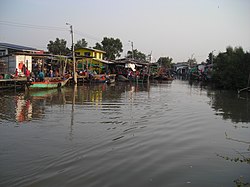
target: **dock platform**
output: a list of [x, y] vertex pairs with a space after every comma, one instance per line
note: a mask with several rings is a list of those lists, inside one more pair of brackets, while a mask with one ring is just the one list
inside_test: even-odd
[[0, 79], [0, 90], [24, 90], [25, 88], [25, 86], [27, 82], [27, 78], [25, 77], [21, 78], [13, 79]]

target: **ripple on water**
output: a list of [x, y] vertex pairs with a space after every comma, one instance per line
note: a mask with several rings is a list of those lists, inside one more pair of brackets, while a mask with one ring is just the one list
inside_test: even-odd
[[[187, 185], [198, 186], [216, 186], [232, 186], [233, 177], [238, 174], [245, 174], [248, 168], [236, 163], [230, 163], [215, 155], [216, 151], [232, 153], [231, 140], [225, 138], [225, 131], [233, 125], [230, 121], [226, 122], [222, 119], [214, 116], [214, 109], [208, 105], [209, 99], [206, 95], [206, 91], [190, 87], [185, 82], [174, 82], [170, 85], [154, 84], [146, 91], [142, 91], [126, 87], [127, 90], [119, 92], [109, 91], [109, 87], [99, 90], [95, 86], [99, 95], [98, 99], [91, 101], [87, 99], [92, 93], [91, 88], [79, 90], [74, 107], [72, 103], [72, 98], [62, 105], [48, 103], [39, 108], [41, 102], [33, 103], [34, 108], [35, 120], [25, 122], [16, 129], [11, 125], [1, 127], [0, 161], [1, 169], [6, 172], [0, 174], [0, 186], [112, 186], [183, 186]], [[244, 133], [238, 133], [239, 129], [233, 128], [228, 134], [233, 137], [240, 137], [244, 136], [244, 140], [248, 138], [247, 128], [244, 129]], [[246, 146], [236, 141], [235, 146], [237, 150], [244, 151]], [[0, 115], [7, 119], [0, 121], [14, 124], [8, 120], [9, 115], [2, 112]], [[13, 103], [11, 99], [7, 101]], [[81, 99], [81, 90], [83, 94]]]

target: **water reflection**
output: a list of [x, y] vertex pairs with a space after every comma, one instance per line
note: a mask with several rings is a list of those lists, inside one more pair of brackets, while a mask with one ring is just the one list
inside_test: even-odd
[[88, 84], [80, 86], [72, 87], [67, 87], [60, 89], [56, 89], [41, 91], [29, 91], [17, 93], [7, 92], [2, 92], [0, 99], [0, 119], [5, 120], [11, 121], [22, 122], [36, 119], [40, 119], [44, 117], [45, 111], [46, 106], [51, 106], [55, 105], [62, 106], [69, 104], [72, 104], [72, 125], [73, 123], [74, 113], [74, 109], [75, 105], [91, 105], [96, 108], [102, 108], [104, 100], [105, 101], [119, 100], [122, 94], [126, 92], [130, 92], [131, 99], [134, 93], [144, 91], [149, 91], [149, 85], [141, 84], [123, 84], [110, 85], [104, 84]]
[[26, 98], [24, 94], [12, 95], [14, 94], [8, 93], [8, 95], [1, 96], [0, 99], [0, 119], [6, 120], [10, 120], [19, 122], [31, 120], [32, 118], [32, 109], [33, 109], [31, 100]]
[[[1, 93], [0, 102], [0, 119], [20, 122], [27, 121], [34, 119], [40, 119], [44, 117], [44, 111], [46, 106], [51, 106], [55, 105], [62, 106], [69, 104], [72, 104], [72, 117], [73, 119], [74, 105], [86, 105], [91, 106], [97, 109], [103, 107], [103, 102], [119, 101], [124, 93], [128, 93], [129, 99], [132, 104], [134, 96], [137, 92], [148, 92], [148, 96], [150, 93], [150, 84], [118, 84], [114, 85], [98, 84], [88, 84], [75, 87], [66, 87], [60, 90], [55, 89], [53, 90], [39, 91], [25, 92], [16, 94], [14, 93]], [[250, 101], [247, 94], [240, 97], [238, 97], [236, 93], [232, 91], [227, 91], [213, 90], [208, 86], [198, 82], [189, 82], [190, 89], [195, 88], [200, 94], [205, 93], [210, 99], [210, 106], [216, 111], [215, 115], [222, 116], [224, 120], [231, 119], [233, 123], [243, 122], [250, 122]]]
[[250, 122], [250, 100], [248, 99], [243, 99], [238, 97], [236, 92], [228, 91], [208, 91], [208, 95], [211, 99], [211, 107], [216, 111], [216, 115], [222, 116], [224, 120], [226, 120], [230, 119], [232, 122], [237, 123], [241, 122], [245, 123]]
[[[171, 85], [154, 83], [149, 84], [118, 84], [114, 86], [102, 84], [88, 85], [73, 87], [66, 87], [60, 90], [50, 90], [41, 92], [11, 93], [0, 94], [0, 125], [0, 136], [2, 153], [0, 155], [1, 167], [4, 172], [0, 178], [0, 186], [62, 186], [69, 182], [69, 186], [103, 186], [121, 186], [128, 181], [136, 181], [130, 186], [183, 186], [189, 182], [196, 186], [217, 186], [229, 186], [238, 175], [244, 176], [249, 182], [249, 167], [244, 165], [232, 163], [225, 164], [224, 158], [240, 158], [244, 157], [249, 158], [249, 130], [242, 128], [234, 129], [230, 120], [225, 121], [223, 117], [230, 102], [232, 107], [238, 107], [239, 113], [233, 113], [246, 116], [247, 112], [244, 107], [240, 108], [239, 105], [245, 106], [247, 101], [237, 97], [236, 93], [230, 92], [215, 91], [206, 85], [201, 85], [197, 83], [189, 84], [185, 81], [175, 80]], [[19, 128], [8, 127], [3, 122], [20, 120]], [[229, 115], [230, 119], [249, 120], [249, 118]], [[20, 123], [26, 120], [30, 121], [26, 123]], [[244, 124], [248, 129], [248, 124]]]
[[247, 93], [241, 93], [241, 95], [238, 95], [236, 91], [223, 90], [219, 90], [213, 89], [211, 85], [206, 83], [195, 81], [191, 81], [189, 82], [190, 88], [194, 88], [199, 89], [199, 93], [205, 92], [210, 99], [209, 105], [216, 111], [215, 115], [221, 116], [225, 120], [230, 120], [234, 123], [238, 123], [241, 122], [245, 123], [250, 122], [250, 103], [249, 94]]

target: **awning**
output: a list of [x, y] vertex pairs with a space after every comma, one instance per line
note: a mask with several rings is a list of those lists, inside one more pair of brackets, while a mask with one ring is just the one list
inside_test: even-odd
[[100, 59], [93, 58], [93, 60], [101, 62], [105, 64], [114, 64], [114, 62], [110, 61], [108, 61]]

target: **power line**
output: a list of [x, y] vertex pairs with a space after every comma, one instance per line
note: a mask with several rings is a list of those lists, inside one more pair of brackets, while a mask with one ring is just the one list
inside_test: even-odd
[[[0, 19], [0, 25], [4, 25], [14, 27], [26, 28], [30, 29], [47, 30], [64, 31], [68, 31], [68, 29], [64, 27], [49, 26], [41, 25], [36, 25], [24, 23], [20, 23], [7, 21], [1, 21]], [[101, 39], [95, 36], [88, 34], [82, 32], [78, 30], [75, 30], [74, 32], [75, 34], [83, 37], [89, 39], [96, 41], [101, 41]]]
[[47, 26], [37, 25], [30, 24], [20, 23], [14, 22], [0, 21], [0, 25], [5, 25], [15, 27], [29, 28], [32, 29], [48, 30], [64, 31], [68, 31], [69, 30], [64, 27]]

